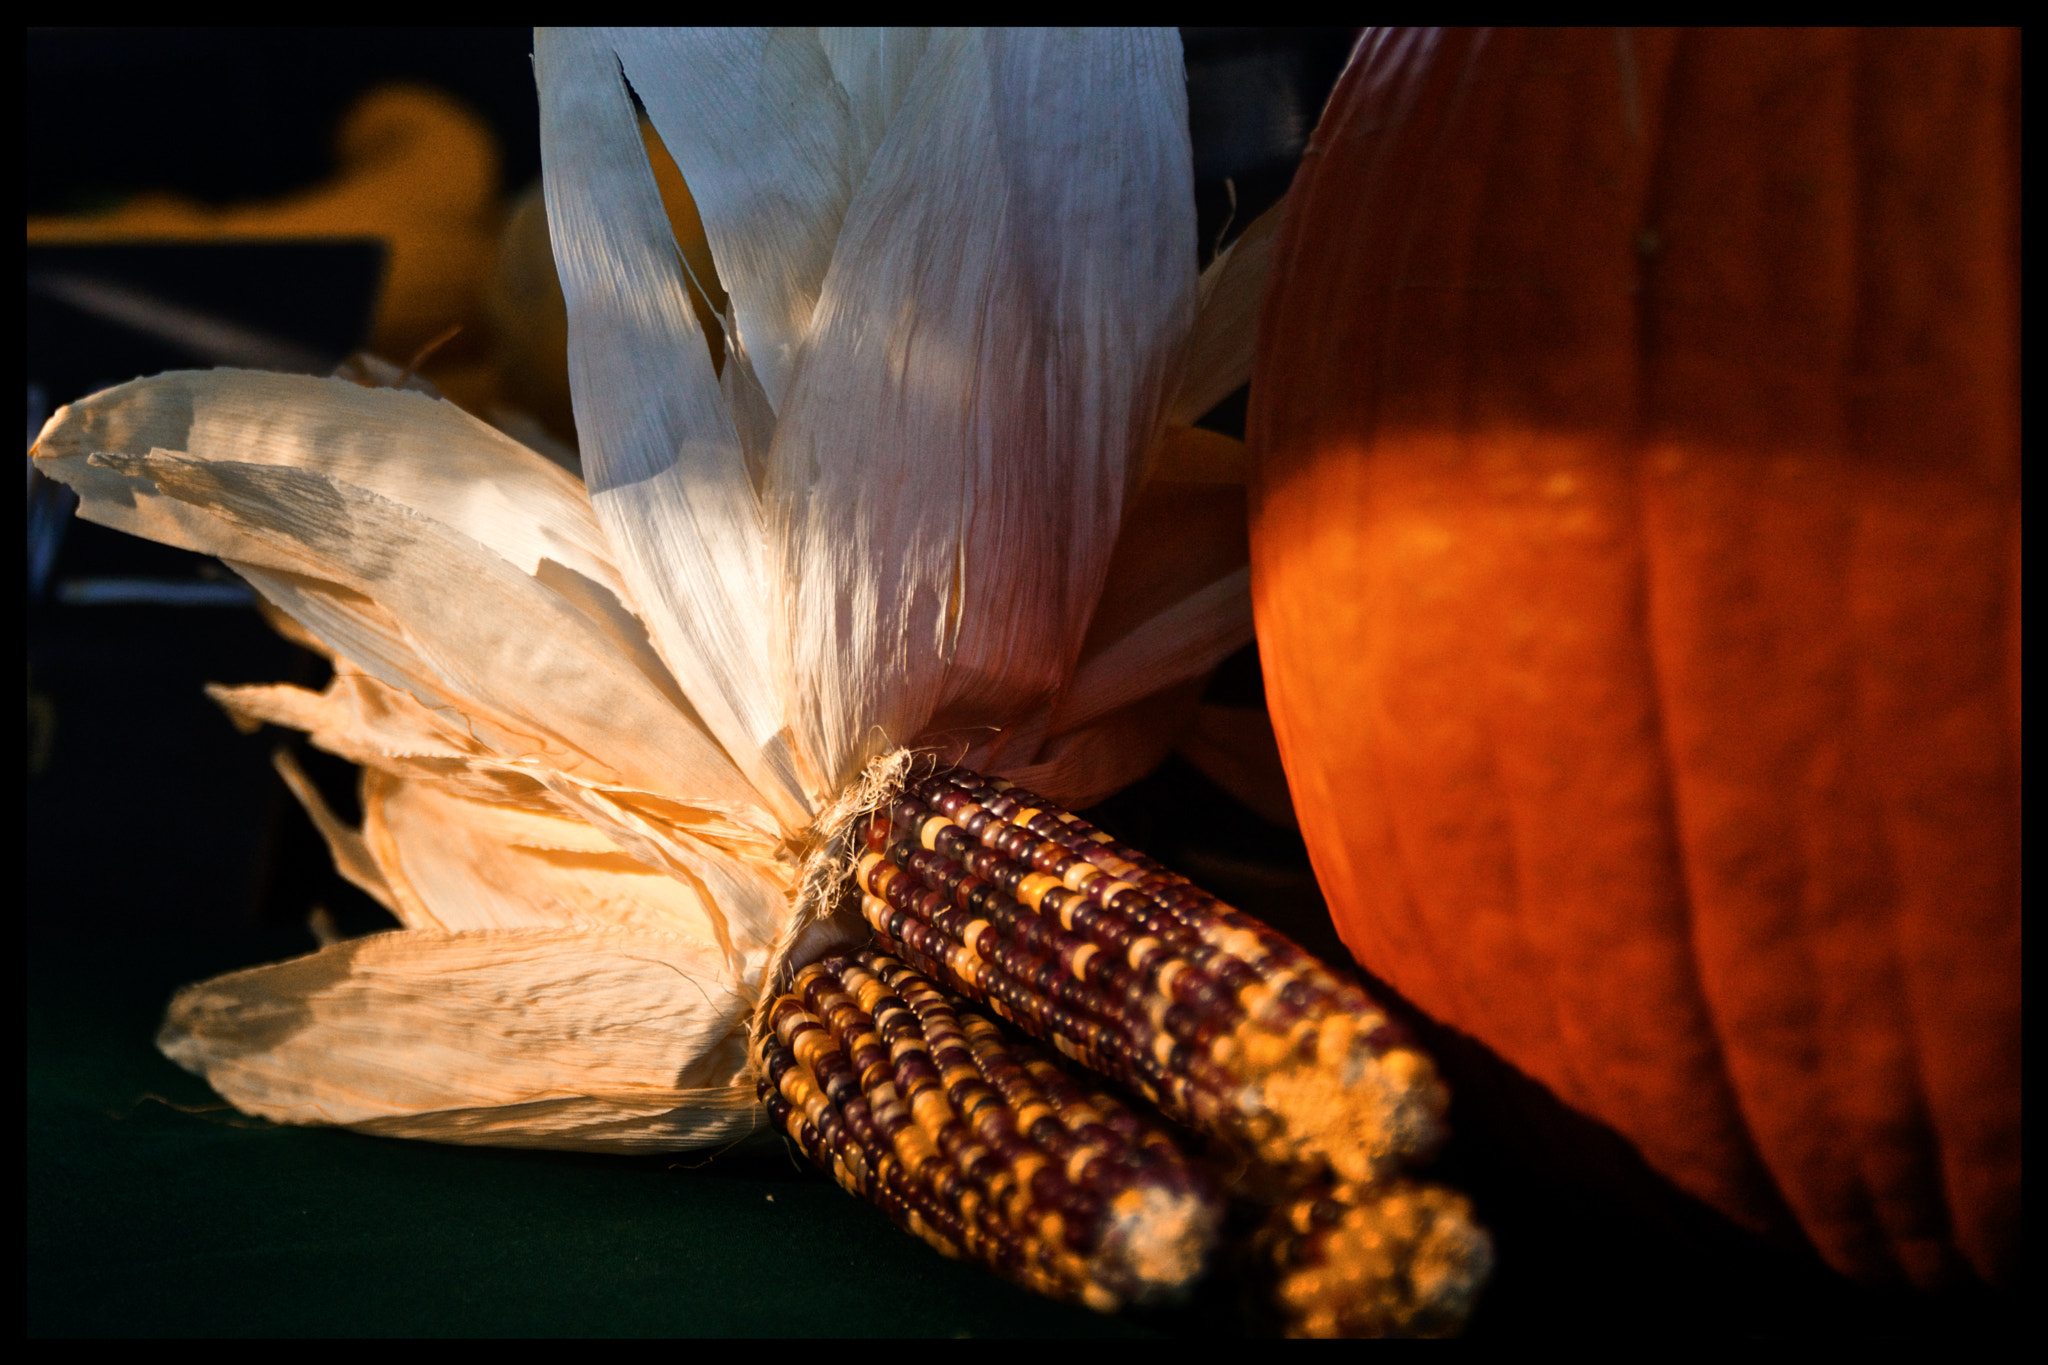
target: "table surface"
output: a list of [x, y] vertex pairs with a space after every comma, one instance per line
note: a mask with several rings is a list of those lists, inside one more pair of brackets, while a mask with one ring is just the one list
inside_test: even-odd
[[[309, 949], [304, 931], [265, 929], [45, 942], [28, 951], [28, 1332], [29, 1336], [442, 1335], [717, 1336], [1230, 1336], [1244, 1331], [1229, 1286], [1208, 1284], [1190, 1307], [1114, 1318], [1043, 1300], [929, 1249], [769, 1139], [712, 1156], [630, 1159], [444, 1146], [269, 1124], [237, 1114], [150, 1043], [168, 994], [183, 981]], [[1987, 1334], [2016, 1317], [2017, 1296], [1935, 1300], [1876, 1297], [1661, 1234], [1468, 1154], [1459, 1172], [1495, 1233], [1502, 1266], [1471, 1330], [1480, 1337], [1655, 1335], [1725, 1339], [1864, 1335], [1953, 1339]]]

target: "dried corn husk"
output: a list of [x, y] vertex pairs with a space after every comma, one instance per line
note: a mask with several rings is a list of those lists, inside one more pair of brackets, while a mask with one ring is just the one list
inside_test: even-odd
[[[880, 764], [926, 748], [1081, 806], [1142, 774], [1165, 752], [1209, 667], [1251, 637], [1240, 529], [1220, 540], [1193, 527], [1242, 524], [1229, 444], [1166, 430], [1243, 381], [1262, 260], [1255, 235], [1198, 283], [1181, 62], [1172, 32], [637, 31], [544, 33], [537, 38], [549, 231], [567, 304], [571, 379], [584, 481], [445, 401], [348, 382], [222, 370], [136, 380], [60, 410], [35, 448], [40, 468], [78, 489], [88, 519], [221, 557], [335, 659], [330, 686], [216, 689], [237, 722], [288, 724], [364, 767], [365, 826], [351, 830], [306, 796], [345, 873], [393, 908], [404, 929], [190, 987], [173, 1002], [161, 1046], [243, 1108], [275, 1118], [458, 1142], [635, 1150], [719, 1142], [756, 1121], [745, 1039], [755, 1002], [791, 969], [866, 931], [828, 899], [840, 839]], [[696, 200], [717, 279], [693, 282], [665, 213], [627, 81]], [[698, 303], [728, 300], [708, 337]]]

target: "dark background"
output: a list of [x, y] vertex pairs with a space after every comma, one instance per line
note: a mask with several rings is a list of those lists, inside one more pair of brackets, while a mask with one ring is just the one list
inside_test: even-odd
[[[269, 632], [249, 605], [87, 605], [75, 585], [115, 577], [234, 590], [215, 563], [70, 520], [59, 490], [31, 485], [28, 603], [28, 1328], [30, 1335], [547, 1334], [605, 1335], [1237, 1333], [1245, 1325], [1226, 1287], [1177, 1312], [1109, 1319], [1039, 1300], [931, 1252], [769, 1141], [710, 1158], [625, 1160], [431, 1146], [263, 1124], [237, 1115], [149, 1046], [165, 998], [180, 982], [313, 948], [306, 917], [320, 906], [348, 933], [389, 926], [386, 913], [341, 879], [269, 767], [270, 749], [289, 743], [344, 816], [356, 815], [352, 769], [277, 731], [239, 736], [199, 692], [205, 681], [322, 683], [324, 664]], [[1474, 1043], [1415, 1020], [1459, 1084], [1455, 1139], [1433, 1175], [1473, 1193], [1501, 1263], [1471, 1331], [1478, 1337], [1953, 1337], [1997, 1332], [2014, 1316], [2011, 1301], [1966, 1294], [1935, 1300], [1852, 1291], [1794, 1250], [1757, 1247], [1655, 1179], [1617, 1137], [1566, 1113]], [[30, 213], [86, 213], [159, 189], [218, 204], [282, 195], [332, 174], [334, 126], [361, 92], [395, 78], [432, 84], [468, 102], [497, 132], [509, 195], [538, 176], [537, 114], [524, 29], [31, 30], [27, 37], [27, 200]], [[1201, 239], [1211, 251], [1278, 199], [1352, 40], [1352, 30], [1185, 29]], [[166, 249], [93, 248], [69, 260], [263, 326], [333, 360], [361, 342], [380, 264], [375, 243]], [[1341, 961], [1297, 835], [1259, 819], [1176, 758], [1095, 812], [1099, 822]], [[54, 405], [133, 375], [194, 360], [30, 295], [28, 308], [29, 437]], [[1248, 650], [1218, 671], [1211, 703], [1262, 705], [1256, 653]], [[1212, 413], [1209, 424], [1241, 435], [1242, 394]], [[52, 248], [31, 250], [30, 273], [50, 268]]]

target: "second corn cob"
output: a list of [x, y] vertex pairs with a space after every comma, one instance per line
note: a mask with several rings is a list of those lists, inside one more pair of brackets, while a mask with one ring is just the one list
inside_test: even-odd
[[1221, 1202], [1205, 1173], [1184, 1160], [1166, 1135], [1099, 1090], [1084, 1090], [1034, 1050], [1008, 1041], [992, 1021], [952, 1002], [899, 960], [868, 951], [812, 964], [772, 1006], [753, 1047], [759, 1094], [774, 1123], [845, 1187], [880, 1205], [896, 1222], [948, 1255], [977, 1260], [1025, 1287], [1103, 1310], [1173, 1298], [1200, 1274], [1221, 1219]]
[[1067, 811], [1002, 780], [950, 768], [910, 780], [887, 810], [870, 820], [858, 872], [864, 911], [882, 946], [1092, 1068], [1131, 1087], [1177, 1119], [1306, 1180], [1327, 1172], [1356, 1185], [1387, 1177], [1440, 1141], [1445, 1096], [1429, 1060], [1366, 995], [1280, 935]]

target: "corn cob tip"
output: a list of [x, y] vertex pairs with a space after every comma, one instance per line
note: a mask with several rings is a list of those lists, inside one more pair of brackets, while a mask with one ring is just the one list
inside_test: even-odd
[[1145, 1305], [1179, 1300], [1201, 1275], [1220, 1228], [1222, 1208], [1216, 1200], [1194, 1192], [1152, 1187], [1135, 1187], [1122, 1191], [1110, 1203], [1097, 1253], [1091, 1264], [1091, 1280], [1116, 1287], [1129, 1302]]
[[1311, 1190], [1277, 1208], [1259, 1238], [1278, 1273], [1273, 1300], [1283, 1312], [1287, 1334], [1306, 1337], [1420, 1337], [1453, 1335], [1464, 1325], [1490, 1272], [1493, 1255], [1489, 1236], [1473, 1222], [1469, 1200], [1442, 1187], [1406, 1182], [1363, 1188], [1345, 1184]]
[[1357, 1047], [1335, 1064], [1290, 1059], [1247, 1086], [1241, 1105], [1249, 1112], [1272, 1115], [1269, 1131], [1258, 1144], [1261, 1156], [1279, 1166], [1322, 1162], [1347, 1182], [1362, 1183], [1386, 1176], [1404, 1164], [1426, 1157], [1442, 1143], [1448, 1095], [1428, 1057], [1405, 1046], [1377, 1055]]

